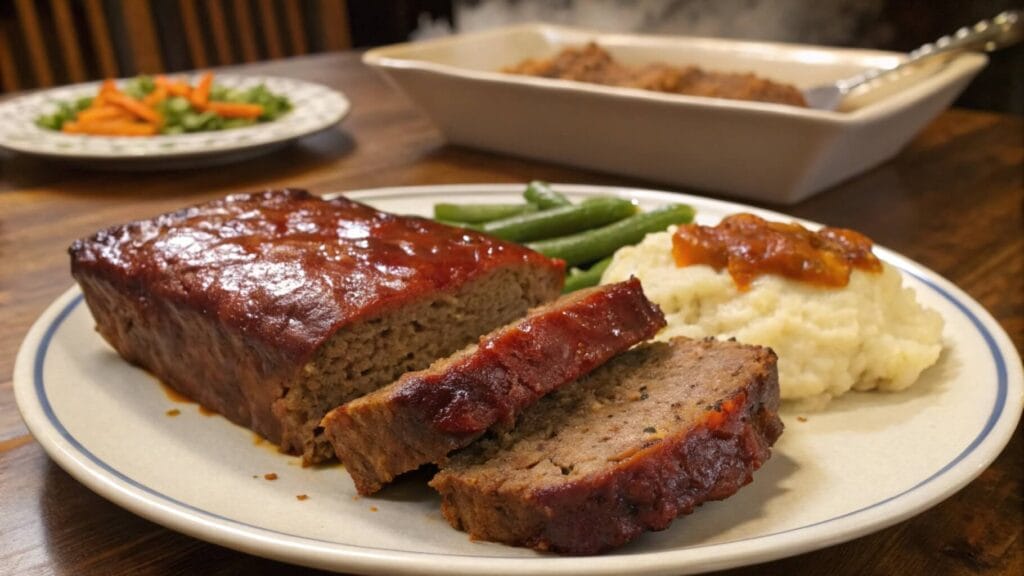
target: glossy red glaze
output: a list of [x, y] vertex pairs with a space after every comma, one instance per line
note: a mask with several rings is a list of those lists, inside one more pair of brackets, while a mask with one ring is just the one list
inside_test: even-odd
[[761, 381], [748, 393], [742, 390], [732, 398], [710, 409], [703, 423], [682, 434], [654, 441], [610, 469], [575, 482], [536, 492], [533, 497], [550, 518], [542, 530], [523, 545], [570, 554], [595, 554], [625, 544], [647, 530], [665, 530], [678, 516], [691, 513], [705, 501], [725, 499], [752, 481], [752, 474], [771, 456], [771, 446], [782, 433], [783, 426], [777, 415], [778, 401], [777, 386]]
[[882, 265], [872, 252], [873, 243], [869, 238], [853, 230], [825, 227], [815, 233], [796, 223], [770, 222], [752, 214], [742, 213], [726, 217], [715, 227], [692, 224], [681, 226], [673, 236], [673, 254], [678, 267], [704, 263], [718, 270], [726, 268], [740, 289], [745, 290], [761, 274], [774, 274], [820, 286], [831, 287], [842, 287], [848, 284], [851, 271], [856, 268], [871, 272], [881, 272]]
[[110, 228], [71, 245], [73, 275], [83, 269], [102, 270], [107, 279], [144, 298], [147, 293], [200, 311], [247, 336], [266, 342], [296, 359], [308, 358], [316, 348], [342, 326], [374, 316], [430, 293], [450, 291], [498, 266], [518, 263], [562, 269], [564, 264], [509, 242], [424, 219], [389, 214], [343, 197], [327, 201], [301, 190], [275, 190], [259, 193], [235, 195], [147, 220]]
[[396, 401], [413, 406], [439, 431], [448, 434], [477, 435], [499, 422], [513, 423], [516, 415], [549, 392], [588, 373], [617, 354], [655, 335], [666, 324], [662, 311], [645, 297], [639, 280], [632, 278], [620, 283], [594, 288], [580, 294], [570, 303], [559, 303], [483, 340], [475, 353], [457, 361], [447, 369], [439, 372], [429, 370], [405, 376], [396, 395]]

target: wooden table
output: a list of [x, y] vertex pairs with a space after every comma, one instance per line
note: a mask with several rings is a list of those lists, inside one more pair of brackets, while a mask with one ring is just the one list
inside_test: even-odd
[[[168, 173], [97, 173], [25, 158], [0, 155], [0, 402], [0, 574], [291, 574], [301, 569], [243, 554], [178, 534], [126, 512], [89, 491], [53, 463], [26, 430], [11, 393], [14, 355], [29, 326], [51, 301], [71, 285], [66, 248], [72, 240], [110, 224], [148, 216], [229, 193], [278, 186], [300, 186], [323, 192], [383, 186], [449, 183], [546, 181], [657, 186], [633, 180], [447, 146], [426, 118], [361, 64], [357, 54], [335, 54], [257, 65], [243, 70], [318, 81], [343, 90], [353, 102], [352, 114], [341, 126], [273, 155], [227, 167]], [[1024, 348], [1024, 127], [1021, 118], [952, 109], [941, 116], [893, 161], [785, 211], [803, 218], [861, 229], [877, 241], [946, 276], [986, 307], [1009, 333], [1018, 350]], [[731, 572], [737, 574], [1024, 574], [1022, 430], [1019, 426], [1008, 448], [980, 477], [955, 496], [911, 520], [857, 540], [793, 558]]]

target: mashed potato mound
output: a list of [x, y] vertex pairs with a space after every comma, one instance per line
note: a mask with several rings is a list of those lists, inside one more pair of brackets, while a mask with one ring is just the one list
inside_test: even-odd
[[843, 289], [822, 288], [772, 275], [760, 276], [745, 293], [738, 290], [727, 270], [717, 272], [706, 264], [678, 268], [673, 261], [671, 231], [648, 235], [639, 245], [619, 249], [601, 281], [616, 282], [635, 276], [641, 280], [647, 297], [661, 306], [669, 325], [657, 338], [665, 340], [674, 336], [735, 338], [742, 342], [773, 347], [779, 358], [781, 397], [788, 400], [801, 400], [812, 405], [825, 402], [850, 390], [902, 390], [913, 384], [924, 369], [936, 362], [940, 354], [943, 322], [939, 314], [918, 304], [911, 289], [902, 287], [900, 271], [885, 263], [881, 275], [854, 269], [848, 285]]

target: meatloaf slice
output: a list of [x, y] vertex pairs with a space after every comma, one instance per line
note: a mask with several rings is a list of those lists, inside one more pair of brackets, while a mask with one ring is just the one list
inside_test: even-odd
[[436, 362], [428, 369], [403, 375], [396, 382], [329, 412], [321, 425], [362, 495], [373, 494], [397, 475], [428, 463], [440, 463], [450, 451], [466, 446], [494, 425], [511, 426], [520, 412], [551, 391], [586, 374], [615, 355], [652, 336], [666, 324], [661, 311], [644, 296], [639, 280], [634, 279], [579, 291], [532, 311], [528, 317], [498, 329], [451, 357]]
[[158, 217], [104, 230], [71, 245], [71, 266], [102, 336], [127, 360], [145, 368], [177, 390], [313, 463], [334, 456], [330, 446], [318, 431], [318, 423], [328, 410], [395, 380], [403, 372], [420, 369], [470, 343], [484, 333], [525, 314], [530, 307], [555, 299], [561, 291], [563, 265], [520, 246], [420, 218], [391, 215], [342, 197], [327, 201], [297, 189], [231, 196]]
[[451, 524], [476, 538], [572, 554], [593, 554], [624, 544], [645, 531], [665, 529], [678, 515], [686, 514], [705, 501], [726, 498], [752, 480], [752, 474], [770, 455], [770, 448], [783, 429], [777, 414], [779, 395], [775, 355], [770, 349], [714, 340], [697, 341], [679, 338], [666, 343], [644, 344], [616, 358], [578, 382], [549, 395], [528, 411], [510, 434], [489, 435], [453, 456], [430, 483], [442, 495], [442, 511]]

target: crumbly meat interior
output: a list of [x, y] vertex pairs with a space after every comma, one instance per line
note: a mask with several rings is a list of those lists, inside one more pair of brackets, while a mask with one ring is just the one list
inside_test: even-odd
[[572, 554], [593, 554], [619, 546], [647, 531], [665, 529], [677, 516], [690, 513], [704, 501], [725, 499], [751, 480], [752, 474], [770, 455], [770, 447], [783, 429], [777, 417], [778, 389], [775, 355], [769, 349], [722, 342], [679, 339], [666, 343], [646, 344], [618, 357], [587, 377], [541, 400], [510, 433], [493, 435], [455, 454], [430, 483], [442, 495], [442, 512], [451, 524], [476, 538]]
[[290, 451], [303, 453], [306, 462], [315, 463], [333, 458], [333, 449], [318, 427], [321, 419], [329, 410], [392, 382], [405, 372], [426, 368], [433, 362], [458, 350], [490, 330], [525, 315], [528, 309], [556, 297], [560, 289], [553, 274], [540, 274], [530, 267], [511, 267], [500, 269], [485, 277], [468, 284], [453, 294], [438, 294], [372, 319], [342, 329], [322, 346], [312, 360], [304, 366], [297, 381], [274, 406], [275, 412], [281, 415], [284, 427], [282, 447]]
[[558, 486], [605, 470], [642, 449], [701, 423], [709, 412], [721, 409], [720, 401], [735, 396], [752, 380], [763, 377], [764, 363], [749, 362], [752, 348], [730, 343], [718, 343], [712, 347], [696, 342], [691, 346], [673, 346], [662, 342], [636, 347], [573, 385], [561, 389], [540, 401], [509, 433], [488, 436], [453, 456], [441, 475], [458, 478], [459, 483], [473, 486], [483, 492], [523, 493]]
[[660, 311], [645, 298], [636, 280], [580, 290], [531, 311], [527, 317], [516, 320], [480, 338], [479, 344], [474, 344], [432, 364], [427, 370], [407, 373], [393, 383], [346, 404], [325, 416], [322, 426], [362, 495], [372, 494], [397, 475], [429, 462], [440, 462], [452, 451], [468, 445], [487, 429], [511, 425], [517, 415], [546, 394], [579, 378], [633, 345], [654, 335], [665, 324]]

